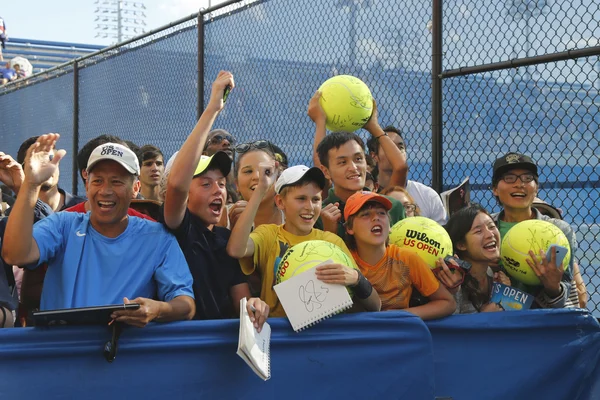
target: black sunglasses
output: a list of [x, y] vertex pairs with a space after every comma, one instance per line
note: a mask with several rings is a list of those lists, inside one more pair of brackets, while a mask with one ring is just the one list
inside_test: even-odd
[[258, 140], [258, 141], [246, 143], [241, 144], [235, 147], [235, 151], [238, 153], [243, 153], [247, 152], [252, 149], [267, 149], [272, 152], [274, 153], [273, 149], [269, 141], [265, 140]]
[[227, 140], [231, 145], [235, 145], [236, 141], [234, 137], [231, 135], [215, 134], [209, 141], [210, 144], [216, 145], [220, 144], [223, 140]]

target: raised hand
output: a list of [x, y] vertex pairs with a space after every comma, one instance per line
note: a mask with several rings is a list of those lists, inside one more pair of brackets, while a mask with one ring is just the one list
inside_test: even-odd
[[378, 136], [380, 135], [379, 131], [381, 131], [381, 128], [378, 121], [378, 114], [377, 105], [375, 99], [373, 99], [373, 105], [372, 112], [371, 116], [367, 122], [363, 127], [366, 130], [373, 135]]
[[59, 134], [51, 133], [40, 136], [34, 144], [28, 149], [24, 167], [25, 175], [25, 181], [34, 185], [40, 185], [52, 177], [59, 167], [59, 163], [66, 153], [66, 150], [55, 150], [55, 145], [60, 136]]
[[339, 208], [339, 203], [338, 202], [334, 203], [331, 203], [322, 208], [320, 215], [322, 219], [323, 225], [323, 230], [336, 234], [337, 234], [337, 226], [342, 216], [341, 210]]
[[19, 189], [21, 185], [24, 180], [24, 172], [22, 166], [15, 160], [11, 156], [4, 153], [0, 151], [0, 181], [10, 188], [13, 192], [18, 193]]
[[257, 185], [255, 189], [255, 193], [259, 193], [263, 195], [273, 186], [277, 178], [277, 171], [276, 164], [273, 160], [272, 162], [263, 162], [259, 163], [258, 168], [259, 176]]
[[231, 91], [235, 86], [235, 84], [232, 72], [221, 70], [218, 74], [215, 80], [212, 85], [210, 101], [209, 102], [209, 106], [215, 107], [216, 111], [220, 111], [224, 108], [224, 104], [223, 98], [225, 90], [229, 85]]
[[308, 105], [307, 114], [311, 119], [314, 123], [323, 122], [323, 124], [326, 120], [326, 115], [320, 103], [321, 92], [317, 90], [310, 100]]

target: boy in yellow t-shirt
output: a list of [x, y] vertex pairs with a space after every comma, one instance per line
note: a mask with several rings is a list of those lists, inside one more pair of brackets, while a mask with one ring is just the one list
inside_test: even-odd
[[[284, 225], [263, 224], [251, 232], [252, 224], [261, 201], [275, 181], [275, 165], [271, 163], [260, 163], [258, 170], [258, 181], [252, 196], [233, 229], [226, 249], [230, 256], [241, 259], [240, 263], [244, 273], [250, 275], [257, 267], [261, 277], [261, 297], [270, 307], [270, 317], [286, 316], [273, 288], [275, 284], [275, 272], [281, 258], [289, 247], [308, 240], [323, 240], [336, 244], [350, 256], [350, 253], [342, 239], [334, 234], [312, 228], [320, 214], [322, 200], [321, 193], [325, 184], [325, 178], [320, 168], [310, 168], [300, 165], [289, 168], [282, 172], [275, 184], [276, 203], [286, 216]], [[316, 275], [321, 280], [328, 283], [334, 283], [352, 287], [356, 299], [367, 311], [379, 311], [381, 303], [376, 292], [359, 271], [348, 266], [334, 263], [317, 267]]]
[[[388, 212], [392, 205], [388, 199], [372, 192], [357, 192], [348, 198], [344, 211], [347, 235], [346, 242], [360, 270], [378, 292], [382, 302], [382, 310], [403, 309], [420, 317], [424, 320], [439, 318], [453, 314], [456, 308], [455, 300], [445, 287], [439, 283], [431, 270], [417, 254], [388, 243], [390, 227]], [[430, 300], [427, 304], [414, 307], [408, 307], [413, 287]]]

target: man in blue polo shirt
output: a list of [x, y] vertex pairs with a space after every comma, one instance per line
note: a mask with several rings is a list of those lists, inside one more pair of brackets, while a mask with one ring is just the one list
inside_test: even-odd
[[48, 263], [40, 309], [57, 309], [112, 304], [132, 301], [141, 305], [140, 309], [133, 311], [118, 311], [113, 316], [116, 320], [143, 327], [150, 321], [166, 321], [191, 319], [195, 312], [191, 276], [184, 257], [174, 237], [168, 234], [161, 224], [129, 216], [127, 212], [140, 170], [136, 155], [125, 146], [115, 143], [106, 143], [93, 150], [88, 163], [86, 189], [91, 209], [90, 213], [57, 213], [33, 225], [33, 209], [42, 184], [55, 172], [60, 160], [65, 154], [64, 150], [54, 150], [59, 134], [41, 135], [28, 151], [25, 163], [25, 178], [7, 224], [2, 252], [3, 258], [10, 264], [36, 266], [43, 262]]

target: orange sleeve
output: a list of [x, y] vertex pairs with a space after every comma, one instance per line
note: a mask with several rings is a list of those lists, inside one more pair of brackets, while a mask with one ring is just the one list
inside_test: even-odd
[[414, 288], [420, 292], [423, 296], [428, 297], [438, 290], [440, 284], [430, 268], [417, 254], [406, 250], [401, 256], [409, 267], [409, 272]]

